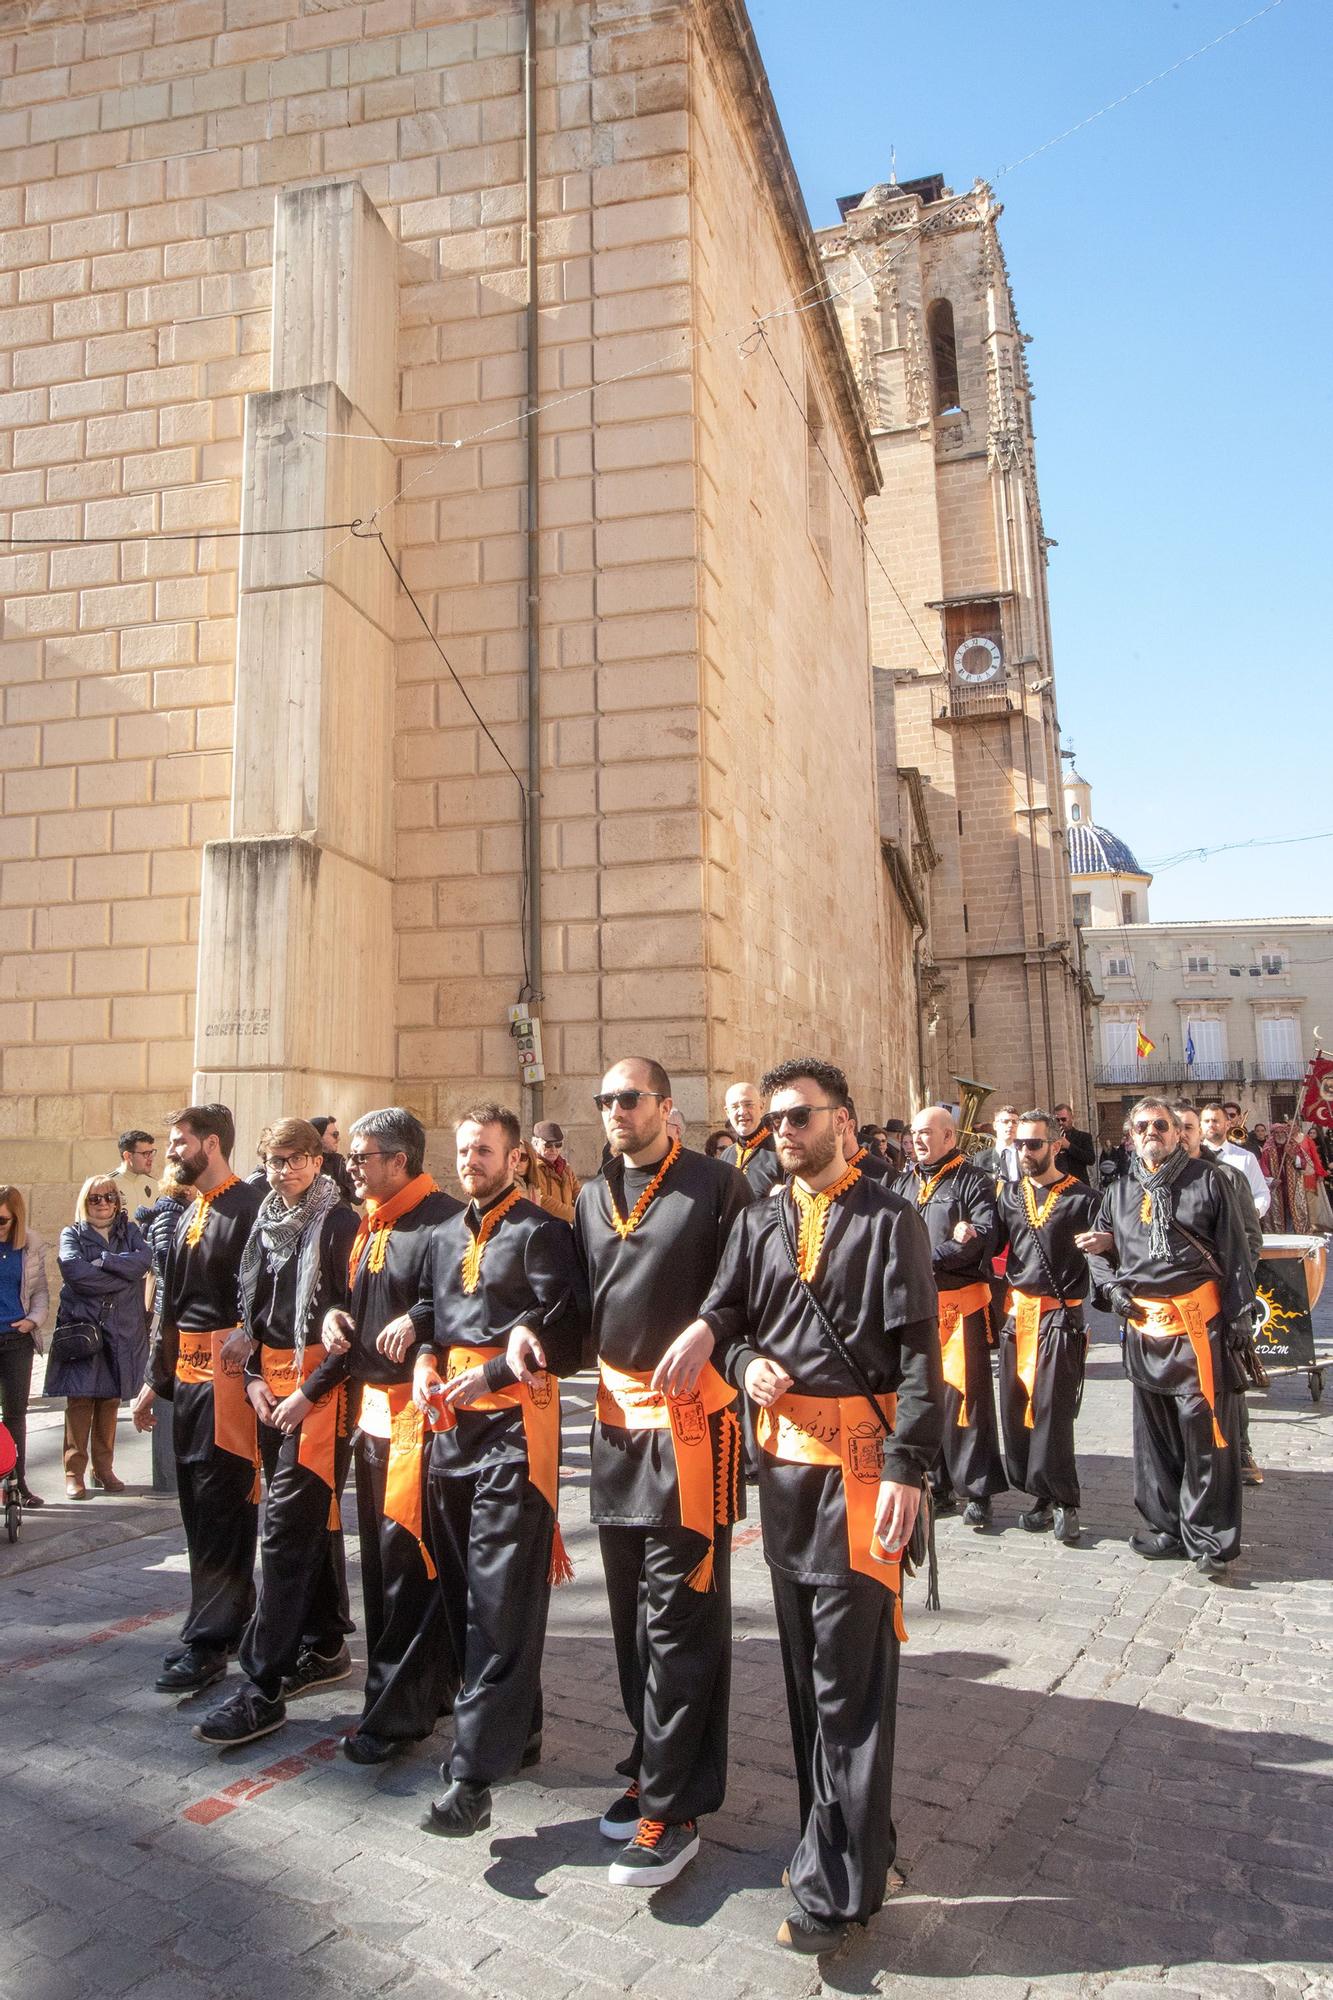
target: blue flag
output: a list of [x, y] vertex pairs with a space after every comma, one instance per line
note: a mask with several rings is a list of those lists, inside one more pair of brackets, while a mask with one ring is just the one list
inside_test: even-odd
[[1185, 1047], [1185, 1060], [1187, 1065], [1192, 1067], [1195, 1061], [1195, 1046], [1192, 1034], [1192, 1024], [1187, 1024], [1187, 1033]]

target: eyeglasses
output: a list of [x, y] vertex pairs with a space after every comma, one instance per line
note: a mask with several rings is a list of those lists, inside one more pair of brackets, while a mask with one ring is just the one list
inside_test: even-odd
[[825, 1111], [837, 1108], [828, 1104], [821, 1105], [800, 1105], [769, 1112], [768, 1121], [775, 1131], [779, 1130], [785, 1125], [796, 1131], [801, 1131], [807, 1128], [815, 1111]]
[[1034, 1151], [1043, 1149], [1050, 1143], [1049, 1139], [1030, 1137], [1016, 1137], [1011, 1143], [1018, 1149]]
[[305, 1153], [291, 1156], [272, 1156], [265, 1161], [266, 1170], [269, 1174], [280, 1177], [296, 1170], [311, 1157]]
[[346, 1156], [349, 1166], [359, 1165], [370, 1159], [381, 1159], [389, 1156], [382, 1151], [369, 1149], [362, 1151], [352, 1151]]
[[1141, 1135], [1151, 1132], [1155, 1134], [1163, 1134], [1171, 1130], [1171, 1121], [1160, 1118], [1151, 1120], [1136, 1120], [1133, 1124], [1134, 1133]]
[[663, 1094], [652, 1091], [633, 1089], [626, 1089], [617, 1091], [598, 1093], [594, 1095], [594, 1102], [601, 1112], [609, 1111], [613, 1106], [625, 1110], [634, 1110], [642, 1098], [648, 1097], [660, 1101]]

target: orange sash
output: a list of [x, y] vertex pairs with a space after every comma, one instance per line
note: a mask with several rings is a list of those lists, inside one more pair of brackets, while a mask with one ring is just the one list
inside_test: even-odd
[[[342, 1527], [337, 1498], [335, 1461], [337, 1437], [345, 1434], [345, 1393], [341, 1383], [321, 1397], [301, 1424], [298, 1445], [298, 1462], [330, 1488], [330, 1505], [327, 1526], [332, 1531]], [[299, 1378], [295, 1352], [264, 1345], [261, 1350], [261, 1369], [264, 1382], [278, 1402], [286, 1399], [327, 1358], [322, 1347], [306, 1350]]]
[[715, 1526], [725, 1521], [739, 1467], [739, 1427], [734, 1412], [728, 1411], [731, 1423], [723, 1425], [721, 1460], [715, 1468], [708, 1417], [734, 1403], [738, 1392], [720, 1376], [711, 1363], [706, 1363], [695, 1390], [682, 1395], [668, 1395], [650, 1388], [652, 1371], [623, 1371], [602, 1360], [597, 1395], [597, 1419], [609, 1427], [631, 1430], [670, 1429], [677, 1479], [682, 1527], [703, 1536], [710, 1546], [687, 1580], [691, 1588], [703, 1592], [713, 1587], [713, 1542]]
[[1045, 1295], [1035, 1295], [1015, 1290], [1010, 1293], [1009, 1305], [1015, 1319], [1016, 1359], [1016, 1374], [1025, 1391], [1025, 1428], [1034, 1428], [1033, 1406], [1040, 1320], [1046, 1312], [1081, 1305], [1082, 1300], [1065, 1300]]
[[[843, 1398], [807, 1396], [788, 1391], [770, 1407], [756, 1410], [756, 1436], [759, 1447], [782, 1462], [837, 1467], [842, 1475], [851, 1569], [880, 1583], [894, 1594], [894, 1627], [900, 1642], [907, 1640], [901, 1605], [901, 1554], [887, 1551], [875, 1532], [876, 1507], [883, 1470], [884, 1434], [868, 1412], [863, 1394]], [[896, 1395], [887, 1392], [876, 1399], [890, 1426], [896, 1418]]]
[[368, 1435], [388, 1439], [390, 1448], [385, 1483], [384, 1516], [411, 1534], [418, 1543], [429, 1579], [436, 1576], [435, 1566], [423, 1539], [423, 1447], [426, 1421], [413, 1403], [411, 1384], [365, 1384], [361, 1393], [360, 1427]]
[[228, 1359], [222, 1355], [223, 1344], [238, 1327], [206, 1331], [180, 1331], [175, 1379], [186, 1384], [211, 1383], [214, 1391], [214, 1445], [252, 1463], [255, 1479], [251, 1499], [259, 1500], [259, 1457], [257, 1437], [257, 1418], [245, 1392], [244, 1358]]
[[958, 1290], [939, 1293], [939, 1325], [944, 1379], [961, 1397], [957, 1427], [967, 1427], [966, 1374], [964, 1320], [972, 1314], [986, 1309], [990, 1299], [989, 1287], [984, 1281], [976, 1281]]
[[[559, 1380], [543, 1370], [532, 1383], [518, 1382], [496, 1391], [486, 1391], [463, 1407], [468, 1411], [491, 1415], [517, 1407], [521, 1411], [530, 1478], [557, 1517], [549, 1580], [555, 1585], [570, 1580], [574, 1574], [560, 1532], [558, 1517], [558, 1489], [561, 1435]], [[446, 1380], [451, 1380], [505, 1353], [498, 1344], [476, 1348], [459, 1345], [450, 1348], [446, 1368]], [[444, 1431], [457, 1427], [457, 1413], [451, 1406], [441, 1404], [433, 1428]]]
[[1219, 1448], [1226, 1448], [1226, 1442], [1215, 1416], [1212, 1357], [1207, 1324], [1219, 1315], [1221, 1308], [1220, 1295], [1216, 1283], [1210, 1280], [1186, 1294], [1164, 1299], [1134, 1298], [1135, 1308], [1147, 1317], [1147, 1324], [1137, 1329], [1144, 1337], [1169, 1338], [1182, 1336], [1188, 1340], [1195, 1359], [1200, 1389], [1210, 1412], [1214, 1441]]

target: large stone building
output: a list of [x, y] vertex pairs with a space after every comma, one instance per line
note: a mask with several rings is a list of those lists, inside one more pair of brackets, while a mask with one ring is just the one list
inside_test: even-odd
[[[1333, 1022], [1333, 917], [1150, 921], [1150, 876], [1122, 838], [1094, 821], [1091, 787], [1072, 767], [1065, 779], [1073, 904], [1097, 1001], [1094, 1017], [1094, 1082], [1097, 1125], [1104, 1139], [1118, 1140], [1129, 1105], [1146, 1089], [1199, 1102], [1224, 1094], [1238, 1098], [1250, 1123], [1292, 1117], [1317, 1035]], [[1138, 1054], [1140, 1031], [1153, 1048], [1145, 1057]]]
[[[591, 1089], [607, 1057], [641, 1048], [667, 1061], [691, 1121], [716, 1114], [726, 1080], [806, 1043], [844, 1059], [867, 1108], [904, 1108], [917, 1062], [911, 911], [934, 845], [951, 884], [979, 832], [947, 826], [871, 698], [860, 507], [880, 479], [861, 401], [741, 0], [596, 0], [539, 8], [530, 64], [523, 1], [48, 0], [39, 12], [7, 6], [0, 49], [0, 514], [3, 602], [3, 1174], [30, 1188], [45, 1231], [68, 1219], [72, 1186], [111, 1159], [117, 1129], [161, 1122], [192, 1090], [233, 1100], [247, 1150], [266, 1116], [407, 1100], [437, 1132], [476, 1094], [517, 1095], [508, 1008], [535, 993], [544, 1030], [545, 1107], [592, 1147]], [[1022, 691], [1046, 642], [1027, 627], [1041, 598], [958, 536], [936, 595], [986, 588], [1009, 655], [1003, 723], [981, 719], [1009, 783], [1019, 730], [1035, 745], [1012, 855], [1044, 815], [1046, 700]], [[995, 1064], [991, 999], [1049, 980], [1054, 1072], [1064, 1081], [1062, 909], [1037, 876], [1010, 887], [1024, 927], [966, 1025], [967, 957], [949, 932], [949, 1062]], [[968, 391], [1031, 545], [1025, 439], [982, 411]], [[950, 712], [925, 733], [951, 744], [958, 684], [935, 682]], [[769, 319], [764, 349], [745, 337], [757, 317], [790, 300], [808, 308]], [[979, 783], [987, 761], [971, 721], [958, 738]], [[1003, 914], [986, 891], [970, 922], [984, 936]]]
[[1038, 495], [1026, 352], [998, 235], [999, 205], [984, 184], [955, 197], [937, 177], [882, 185], [840, 202], [841, 222], [819, 237], [873, 435], [883, 487], [868, 503], [870, 617], [876, 700], [903, 779], [925, 812], [921, 849], [929, 902], [918, 938], [927, 1096], [955, 1097], [954, 1074], [971, 1075], [1018, 1102], [1087, 1101], [1086, 1004], [1065, 863], [1058, 724], [1047, 589], [1047, 548]]

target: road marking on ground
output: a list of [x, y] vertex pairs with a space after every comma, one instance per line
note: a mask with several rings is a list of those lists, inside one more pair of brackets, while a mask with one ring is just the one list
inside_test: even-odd
[[179, 1604], [136, 1615], [77, 1639], [60, 1644], [43, 1653], [30, 1655], [15, 1661], [2, 1663], [6, 1672], [20, 1672], [46, 1666], [58, 1659], [76, 1654], [89, 1647], [100, 1645], [144, 1629], [154, 1624], [179, 1615]]
[[208, 1825], [279, 1785], [300, 1777], [337, 1754], [340, 1738], [328, 1737], [315, 1741], [304, 1750], [262, 1769], [252, 1777], [243, 1778], [184, 1809], [182, 1817], [196, 1824]]

